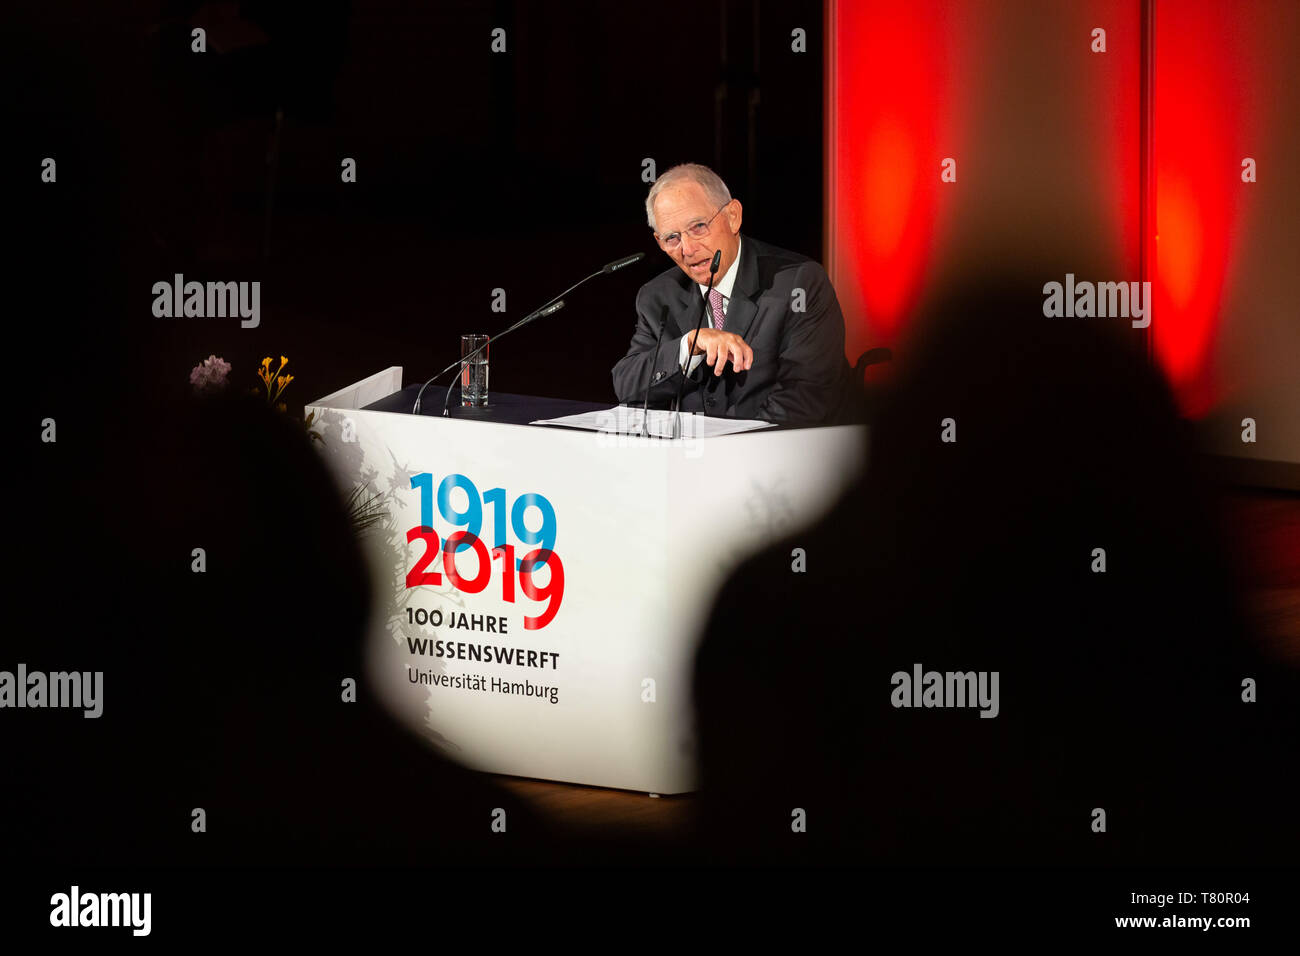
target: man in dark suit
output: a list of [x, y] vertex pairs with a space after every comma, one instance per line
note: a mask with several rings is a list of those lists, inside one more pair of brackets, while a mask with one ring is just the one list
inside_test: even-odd
[[[686, 164], [669, 169], [655, 182], [646, 199], [647, 219], [661, 248], [676, 265], [641, 287], [637, 299], [638, 320], [628, 353], [613, 368], [613, 382], [620, 403], [641, 404], [649, 384], [649, 401], [656, 406], [669, 406], [682, 385], [681, 410], [800, 426], [845, 422], [852, 412], [851, 372], [844, 354], [845, 328], [837, 298], [823, 267], [808, 258], [741, 235], [742, 209], [720, 178], [705, 166]], [[706, 297], [712, 257], [720, 250], [721, 260], [712, 293]], [[706, 319], [691, 349], [690, 345], [702, 307]]]

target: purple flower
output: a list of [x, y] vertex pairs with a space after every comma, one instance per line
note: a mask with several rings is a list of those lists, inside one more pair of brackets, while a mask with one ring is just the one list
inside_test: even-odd
[[190, 374], [190, 382], [198, 393], [215, 391], [227, 385], [227, 377], [231, 369], [231, 365], [215, 355], [210, 355], [208, 359], [193, 368]]

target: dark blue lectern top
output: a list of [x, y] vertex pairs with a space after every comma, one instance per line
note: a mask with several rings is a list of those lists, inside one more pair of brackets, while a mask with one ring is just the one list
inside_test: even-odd
[[[489, 405], [483, 408], [466, 408], [459, 405], [459, 395], [453, 395], [450, 416], [510, 424], [527, 424], [540, 419], [550, 419], [585, 412], [597, 411], [611, 407], [614, 402], [596, 403], [494, 392], [489, 392]], [[365, 410], [410, 413], [420, 386], [419, 382], [366, 406]], [[441, 416], [446, 392], [444, 387], [432, 386], [425, 390], [421, 402], [421, 415]]]

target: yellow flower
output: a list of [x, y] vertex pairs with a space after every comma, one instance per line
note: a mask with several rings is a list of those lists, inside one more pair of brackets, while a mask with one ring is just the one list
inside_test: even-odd
[[272, 360], [272, 357], [265, 357], [262, 362], [262, 366], [269, 366]]
[[281, 366], [279, 367], [283, 368], [287, 364], [288, 360], [286, 357], [282, 356], [280, 358]]
[[283, 377], [284, 384], [286, 385], [293, 381], [294, 377], [293, 375], [287, 375]]

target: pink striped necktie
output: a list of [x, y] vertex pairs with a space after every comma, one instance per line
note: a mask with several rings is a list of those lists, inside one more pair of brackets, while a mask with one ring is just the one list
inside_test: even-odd
[[715, 288], [710, 290], [709, 297], [712, 310], [712, 315], [713, 327], [718, 330], [724, 329], [725, 318], [723, 308], [723, 298], [722, 293]]

